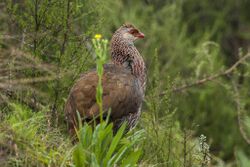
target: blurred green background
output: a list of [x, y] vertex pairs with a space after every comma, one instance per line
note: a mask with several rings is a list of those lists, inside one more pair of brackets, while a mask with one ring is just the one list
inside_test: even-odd
[[[45, 113], [46, 120], [44, 129], [53, 129], [50, 131], [58, 131], [57, 135], [48, 137], [49, 144], [44, 143], [45, 147], [54, 147], [55, 141], [62, 144], [68, 137], [65, 128], [63, 109], [66, 98], [71, 86], [81, 73], [87, 71], [95, 66], [91, 44], [91, 39], [96, 34], [102, 34], [103, 38], [110, 39], [114, 31], [124, 23], [128, 22], [133, 24], [145, 34], [145, 39], [136, 42], [136, 46], [144, 58], [148, 69], [148, 81], [145, 102], [143, 106], [143, 115], [136, 129], [145, 129], [145, 139], [140, 145], [143, 151], [139, 165], [146, 166], [250, 166], [250, 69], [249, 58], [228, 74], [220, 74], [228, 69], [241, 58], [249, 54], [250, 44], [250, 0], [115, 0], [63, 0], [59, 1], [53, 0], [1, 0], [0, 5], [0, 100], [1, 110], [0, 117], [1, 121], [0, 154], [5, 162], [19, 162], [21, 167], [25, 158], [33, 160], [25, 148], [29, 147], [22, 143], [18, 148], [23, 151], [18, 156], [8, 149], [16, 140], [28, 140], [21, 136], [24, 132], [18, 133], [12, 128], [10, 118], [16, 115], [17, 105], [21, 111], [31, 110], [33, 114]], [[199, 144], [199, 139], [202, 134], [206, 136], [206, 142], [209, 146], [209, 164], [204, 157], [208, 151], [195, 149]], [[217, 74], [221, 75], [213, 80], [191, 86], [188, 85]], [[49, 165], [48, 161], [40, 163], [36, 158], [38, 166]], [[12, 136], [13, 143], [9, 145], [7, 136]], [[179, 91], [172, 91], [183, 86], [185, 87]], [[45, 148], [44, 154], [49, 155]]]

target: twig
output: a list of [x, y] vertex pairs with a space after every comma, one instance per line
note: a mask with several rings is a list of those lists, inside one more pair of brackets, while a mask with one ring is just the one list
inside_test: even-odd
[[[172, 134], [173, 124], [173, 120], [171, 120], [171, 124], [168, 135], [168, 146], [167, 161], [166, 162], [169, 162], [170, 160], [171, 149], [172, 147], [171, 148], [172, 144], [171, 142], [172, 140], [171, 141]], [[167, 163], [167, 167], [169, 167], [169, 164]]]
[[186, 167], [187, 165], [187, 133], [185, 129], [184, 130], [183, 145], [183, 167]]
[[[227, 75], [231, 73], [242, 63], [248, 58], [250, 58], [250, 53], [247, 54], [241, 58], [231, 66], [231, 67], [226, 70], [210, 76], [204, 78], [196, 81], [190, 84], [186, 84], [182, 86], [178, 87], [172, 89], [172, 92], [179, 92], [189, 88], [192, 87], [199, 85], [201, 85], [209, 81], [215, 80], [216, 79], [222, 76], [223, 76]], [[162, 96], [166, 94], [167, 93], [163, 92], [159, 95]]]
[[[59, 57], [57, 61], [57, 68], [56, 72], [58, 76], [60, 75], [61, 71], [61, 65], [62, 57], [65, 53], [66, 47], [67, 47], [68, 39], [70, 28], [69, 20], [70, 18], [71, 13], [70, 6], [70, 0], [67, 1], [66, 11], [66, 15], [65, 24], [66, 24], [65, 31], [63, 35], [63, 39], [60, 51], [60, 53]], [[52, 115], [51, 115], [54, 120], [54, 125], [57, 126], [58, 124], [58, 103], [60, 95], [60, 77], [56, 78], [56, 82], [54, 86], [54, 92], [55, 96], [51, 111], [52, 113]]]
[[246, 142], [250, 145], [250, 139], [246, 133], [242, 124], [243, 124], [242, 116], [242, 112], [243, 108], [241, 103], [240, 100], [240, 96], [238, 88], [235, 82], [233, 82], [233, 86], [235, 94], [235, 100], [237, 107], [237, 116], [238, 124], [240, 132], [241, 135]]

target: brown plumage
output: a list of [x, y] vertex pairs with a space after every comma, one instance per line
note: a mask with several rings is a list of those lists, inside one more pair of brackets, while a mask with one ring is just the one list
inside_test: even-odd
[[[141, 106], [144, 96], [146, 81], [146, 70], [143, 59], [134, 45], [134, 41], [139, 38], [143, 38], [144, 34], [139, 31], [132, 25], [125, 24], [118, 29], [114, 34], [111, 41], [111, 51], [112, 63], [104, 65], [104, 72], [102, 77], [103, 95], [103, 117], [107, 117], [107, 111], [111, 108], [110, 121], [114, 123], [114, 131], [116, 131], [120, 126], [122, 122], [127, 121], [128, 123], [128, 129], [134, 127], [141, 113]], [[83, 74], [74, 85], [71, 90], [65, 106], [65, 112], [70, 133], [74, 135], [77, 124], [77, 116], [76, 111], [78, 111], [83, 121], [90, 122], [94, 117], [98, 124], [99, 114], [99, 110], [96, 101], [96, 88], [98, 81], [98, 77], [95, 69]]]

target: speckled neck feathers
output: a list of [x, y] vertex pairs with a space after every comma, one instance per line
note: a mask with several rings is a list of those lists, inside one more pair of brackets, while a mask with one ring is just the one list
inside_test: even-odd
[[144, 61], [142, 57], [139, 52], [134, 45], [134, 43], [127, 40], [123, 38], [122, 34], [120, 31], [120, 29], [118, 29], [114, 34], [111, 40], [111, 50], [112, 62], [115, 64], [125, 66], [123, 67], [128, 68], [130, 69], [132, 74], [139, 78], [143, 90], [145, 90], [146, 80], [146, 69]]

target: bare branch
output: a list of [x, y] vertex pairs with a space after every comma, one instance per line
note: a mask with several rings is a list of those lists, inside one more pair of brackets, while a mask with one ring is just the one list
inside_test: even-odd
[[[201, 85], [209, 81], [215, 80], [216, 79], [222, 76], [223, 76], [227, 75], [231, 73], [241, 64], [248, 58], [250, 58], [250, 53], [247, 54], [241, 58], [236, 62], [229, 68], [226, 70], [210, 76], [204, 78], [196, 81], [192, 83], [183, 85], [184, 86], [177, 87], [172, 89], [172, 92], [179, 92], [192, 87], [196, 86]], [[165, 92], [163, 92], [159, 95], [161, 96], [165, 95]]]

